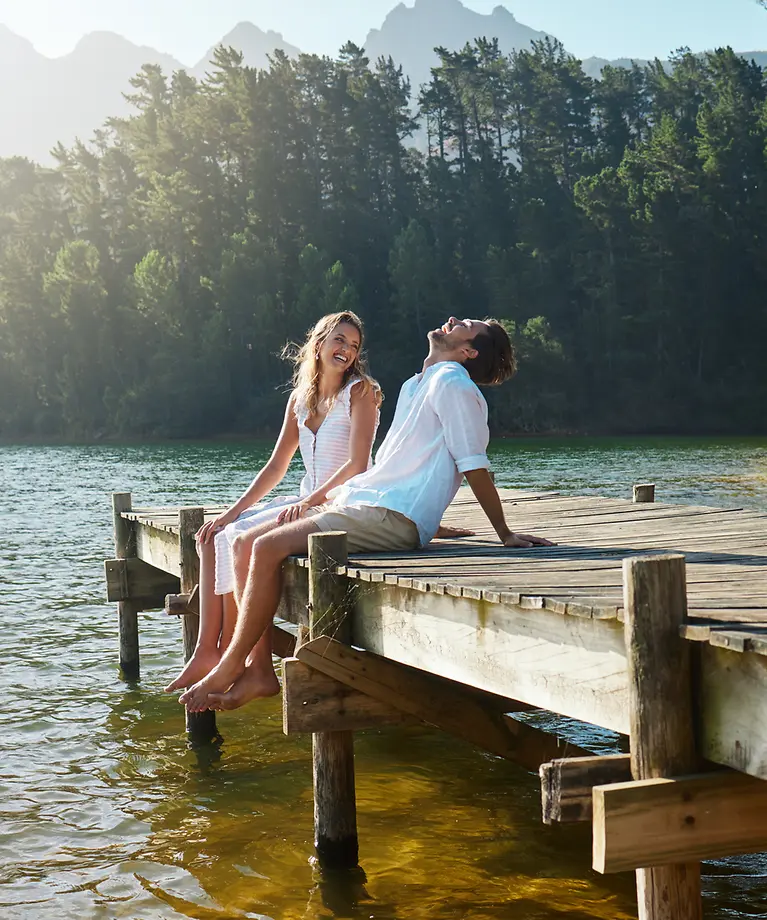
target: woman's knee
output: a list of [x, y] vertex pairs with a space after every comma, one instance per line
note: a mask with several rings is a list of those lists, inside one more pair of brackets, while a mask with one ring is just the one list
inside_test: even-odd
[[201, 561], [210, 560], [215, 559], [215, 548], [213, 540], [206, 542], [202, 542], [196, 539], [195, 543], [197, 554]]

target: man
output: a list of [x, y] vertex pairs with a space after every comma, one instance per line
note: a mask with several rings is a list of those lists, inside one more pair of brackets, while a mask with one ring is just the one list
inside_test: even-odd
[[[498, 385], [511, 377], [516, 369], [513, 348], [503, 327], [494, 320], [451, 319], [428, 335], [429, 351], [421, 372], [403, 384], [390, 430], [371, 468], [329, 493], [332, 502], [300, 520], [257, 535], [252, 545], [248, 580], [241, 599], [235, 635], [217, 667], [179, 698], [192, 712], [222, 705], [230, 687], [242, 677], [250, 651], [272, 621], [280, 600], [282, 563], [288, 556], [306, 553], [311, 532], [347, 531], [349, 552], [391, 552], [412, 550], [431, 541], [464, 476], [502, 543], [509, 547], [552, 546], [543, 538], [512, 532], [505, 520], [502, 504], [489, 472], [487, 405], [477, 385]], [[275, 675], [250, 671], [248, 699], [275, 693]]]

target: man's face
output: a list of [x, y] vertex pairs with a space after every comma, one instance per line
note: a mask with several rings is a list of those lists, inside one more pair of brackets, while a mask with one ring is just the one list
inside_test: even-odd
[[474, 319], [459, 320], [451, 316], [448, 321], [440, 327], [428, 333], [428, 337], [431, 344], [440, 351], [447, 352], [466, 352], [465, 358], [472, 358], [476, 353], [470, 344], [478, 334], [484, 331], [489, 332], [489, 326], [482, 321]]

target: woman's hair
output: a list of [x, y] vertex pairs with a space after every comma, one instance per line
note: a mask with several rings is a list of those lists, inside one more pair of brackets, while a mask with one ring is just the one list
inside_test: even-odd
[[382, 399], [380, 386], [368, 373], [366, 357], [363, 352], [364, 340], [364, 328], [361, 319], [352, 311], [343, 311], [337, 313], [324, 315], [309, 331], [305, 342], [301, 347], [291, 343], [284, 348], [282, 356], [295, 364], [292, 380], [296, 404], [301, 404], [309, 415], [314, 414], [318, 409], [321, 372], [319, 352], [329, 335], [341, 324], [349, 324], [358, 331], [360, 338], [360, 347], [354, 360], [345, 371], [339, 392], [353, 377], [359, 377], [362, 382], [363, 395], [373, 389], [379, 405]]
[[504, 327], [497, 320], [488, 318], [484, 321], [489, 328], [487, 332], [481, 331], [470, 344], [478, 352], [477, 356], [464, 362], [464, 366], [475, 383], [486, 386], [498, 385], [513, 377], [517, 369], [517, 363], [514, 348]]

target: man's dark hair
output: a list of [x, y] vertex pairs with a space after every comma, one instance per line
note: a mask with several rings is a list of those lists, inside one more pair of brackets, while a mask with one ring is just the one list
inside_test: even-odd
[[485, 322], [489, 328], [487, 332], [483, 330], [472, 340], [471, 345], [478, 353], [476, 357], [466, 360], [464, 365], [474, 383], [484, 386], [498, 385], [513, 377], [517, 369], [517, 363], [514, 348], [504, 327], [496, 319], [486, 319]]

